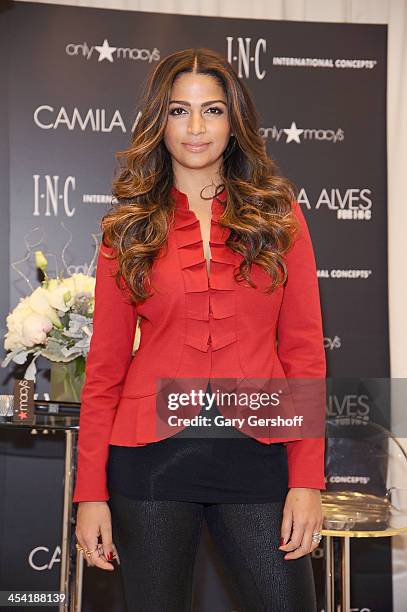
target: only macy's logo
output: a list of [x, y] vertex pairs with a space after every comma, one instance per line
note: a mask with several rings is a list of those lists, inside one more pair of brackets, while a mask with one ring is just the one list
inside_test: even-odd
[[335, 336], [334, 338], [328, 337], [324, 337], [324, 348], [331, 350], [338, 348], [338, 350], [341, 346], [341, 338], [336, 335]]
[[155, 47], [152, 51], [144, 48], [116, 47], [110, 45], [107, 39], [104, 39], [103, 43], [98, 45], [90, 45], [86, 42], [80, 43], [68, 43], [65, 48], [67, 55], [72, 56], [81, 56], [88, 60], [94, 57], [98, 57], [98, 62], [107, 61], [113, 63], [115, 59], [120, 60], [138, 60], [151, 62], [160, 60], [160, 51]]
[[259, 131], [264, 140], [270, 139], [277, 142], [281, 141], [287, 144], [292, 143], [300, 144], [304, 142], [313, 141], [328, 142], [334, 144], [343, 142], [345, 138], [345, 134], [343, 128], [328, 128], [326, 129], [314, 127], [297, 127], [296, 121], [292, 121], [290, 127], [280, 128], [275, 125], [271, 127], [261, 127]]

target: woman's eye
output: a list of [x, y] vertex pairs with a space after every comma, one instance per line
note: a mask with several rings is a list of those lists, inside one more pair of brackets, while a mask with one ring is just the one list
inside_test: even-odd
[[[218, 112], [214, 114], [222, 114], [223, 112], [220, 108], [216, 107], [210, 107], [207, 111], [214, 110]], [[212, 114], [214, 113], [209, 113]]]
[[170, 115], [175, 115], [175, 116], [179, 114], [179, 113], [175, 112], [180, 110], [183, 111], [184, 109], [180, 107], [177, 107], [170, 110]]
[[[182, 111], [186, 110], [181, 107], [175, 107], [169, 111], [169, 114], [175, 116], [176, 116], [183, 114], [177, 111]], [[209, 114], [223, 114], [223, 112], [220, 108], [216, 107], [209, 107], [206, 112], [209, 112]], [[208, 111], [216, 111], [215, 113]]]

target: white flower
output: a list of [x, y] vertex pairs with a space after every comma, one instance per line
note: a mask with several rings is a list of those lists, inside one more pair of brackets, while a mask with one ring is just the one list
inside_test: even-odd
[[13, 351], [20, 348], [25, 348], [25, 345], [23, 341], [22, 337], [17, 334], [8, 332], [5, 336], [4, 345], [4, 349], [7, 351]]
[[78, 293], [88, 293], [94, 296], [95, 284], [95, 278], [81, 273], [74, 273], [70, 278], [63, 279], [62, 284], [71, 291], [73, 297]]
[[56, 327], [61, 328], [62, 325], [57, 314], [55, 310], [51, 305], [49, 299], [49, 295], [46, 289], [42, 287], [38, 287], [28, 298], [29, 305], [34, 312], [40, 315], [47, 317]]
[[37, 344], [43, 344], [46, 340], [48, 332], [52, 329], [53, 325], [50, 319], [46, 316], [35, 313], [26, 316], [23, 322], [23, 339], [26, 347], [31, 347]]
[[48, 278], [47, 284], [45, 288], [50, 291], [56, 289], [61, 283], [61, 281], [59, 279], [55, 278], [50, 278], [49, 280]]
[[[67, 278], [48, 278], [45, 272], [46, 260], [41, 251], [36, 251], [36, 265], [44, 271], [46, 279], [30, 296], [20, 299], [13, 311], [7, 317], [7, 332], [4, 339], [4, 347], [8, 354], [1, 364], [3, 368], [12, 361], [19, 364], [25, 363], [28, 353], [34, 353], [34, 358], [26, 372], [26, 377], [35, 379], [35, 360], [40, 354], [52, 361], [69, 361], [78, 356], [86, 356], [89, 350], [92, 333], [92, 316], [96, 281], [94, 277], [79, 273]], [[59, 329], [59, 333], [51, 333], [54, 327]], [[64, 313], [64, 325], [59, 318]]]
[[63, 283], [55, 285], [53, 284], [51, 289], [49, 285], [45, 290], [47, 291], [49, 303], [53, 308], [65, 312], [67, 312], [72, 305], [73, 301], [71, 293]]
[[19, 302], [12, 312], [7, 316], [6, 320], [9, 334], [21, 338], [23, 333], [23, 322], [26, 316], [27, 316], [33, 312], [30, 306], [28, 297], [20, 298]]
[[52, 328], [52, 321], [46, 316], [35, 313], [30, 305], [30, 297], [22, 298], [13, 311], [8, 315], [6, 320], [8, 330], [5, 336], [4, 347], [6, 351], [31, 346], [37, 343], [44, 343], [47, 334]]

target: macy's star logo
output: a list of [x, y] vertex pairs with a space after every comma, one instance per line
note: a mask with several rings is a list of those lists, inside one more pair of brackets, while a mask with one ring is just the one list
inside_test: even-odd
[[113, 53], [118, 49], [110, 46], [106, 38], [105, 40], [104, 38], [103, 45], [95, 46], [94, 48], [98, 51], [99, 55], [98, 62], [100, 62], [106, 59], [112, 63], [113, 63], [114, 59], [113, 58]]
[[292, 141], [299, 143], [301, 142], [299, 136], [305, 131], [302, 129], [297, 128], [296, 123], [294, 122], [293, 121], [290, 127], [291, 128], [283, 129], [287, 136], [286, 143], [288, 143]]

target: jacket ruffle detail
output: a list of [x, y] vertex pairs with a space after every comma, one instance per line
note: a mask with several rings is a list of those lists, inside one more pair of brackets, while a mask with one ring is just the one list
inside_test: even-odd
[[199, 221], [193, 211], [189, 209], [185, 194], [178, 193], [177, 207], [175, 213], [175, 237], [184, 283], [186, 302], [186, 344], [203, 352], [208, 352], [210, 345], [215, 351], [236, 341], [236, 296], [230, 294], [235, 291], [233, 272], [236, 263], [235, 255], [224, 244], [231, 230], [218, 224], [218, 219], [223, 210], [223, 204], [217, 199], [213, 199], [211, 209], [212, 213], [209, 245], [211, 253], [210, 273], [208, 278], [207, 264], [204, 254]]

